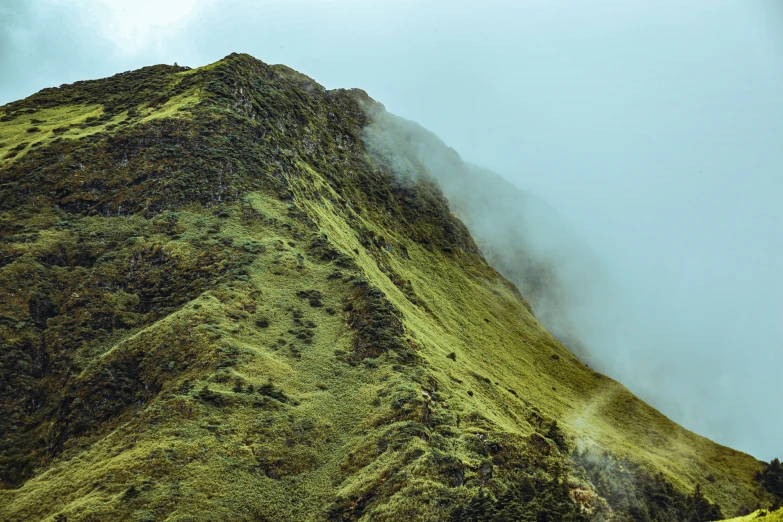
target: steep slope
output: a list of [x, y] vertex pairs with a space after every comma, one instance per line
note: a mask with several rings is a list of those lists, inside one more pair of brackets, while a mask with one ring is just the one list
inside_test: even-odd
[[329, 90], [284, 66], [269, 66], [246, 55], [234, 55], [201, 69], [155, 66], [101, 80], [50, 89], [0, 108], [0, 286], [7, 296], [0, 304], [0, 387], [3, 391], [0, 437], [0, 518], [13, 520], [528, 520], [677, 519], [715, 511], [694, 486], [728, 514], [769, 501], [752, 478], [762, 465], [749, 456], [715, 444], [672, 423], [610, 379], [587, 368], [540, 325], [517, 289], [489, 266], [420, 161], [411, 164], [417, 175], [401, 179], [387, 160], [369, 151], [362, 138], [380, 108], [361, 91]]
[[589, 247], [563, 218], [545, 202], [534, 195], [523, 191], [489, 170], [463, 162], [457, 152], [447, 146], [434, 134], [416, 123], [396, 116], [377, 106], [373, 112], [372, 124], [365, 129], [365, 141], [369, 150], [391, 166], [395, 173], [402, 178], [416, 178], [419, 164], [437, 180], [455, 214], [466, 224], [488, 262], [516, 285], [531, 304], [538, 320], [573, 352], [593, 366], [598, 366], [589, 348], [600, 346], [601, 353], [610, 353], [616, 349], [615, 340], [604, 333], [617, 327], [613, 311], [620, 306], [597, 307], [594, 303], [617, 303], [620, 298], [613, 282]]

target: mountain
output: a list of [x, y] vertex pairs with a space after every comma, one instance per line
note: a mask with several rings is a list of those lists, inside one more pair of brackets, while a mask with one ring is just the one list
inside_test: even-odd
[[[508, 245], [526, 264], [517, 266], [513, 256], [493, 252], [485, 229], [469, 218], [466, 226], [451, 212], [445, 192], [450, 193], [459, 214], [472, 202], [441, 189], [437, 171], [422, 158], [420, 143], [389, 132], [386, 110], [361, 90], [329, 90], [285, 66], [269, 66], [249, 56], [236, 54], [200, 69], [161, 65], [46, 90], [0, 108], [0, 361], [0, 520], [97, 520], [332, 520], [711, 520], [768, 506], [773, 500], [756, 479], [764, 463], [687, 431], [632, 395], [624, 386], [586, 366], [545, 329], [532, 312], [556, 277], [546, 274], [517, 287], [486, 262], [498, 261], [498, 269], [524, 283], [537, 256], [521, 245]], [[456, 173], [490, 177], [448, 153]], [[484, 255], [468, 229], [476, 229]]]

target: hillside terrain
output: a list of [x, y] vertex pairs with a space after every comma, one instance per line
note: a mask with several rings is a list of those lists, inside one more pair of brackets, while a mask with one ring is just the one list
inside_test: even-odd
[[[399, 179], [419, 179], [422, 168], [437, 181], [455, 214], [468, 228], [488, 263], [517, 286], [535, 311], [536, 318], [572, 352], [596, 367], [598, 362], [589, 348], [600, 344], [601, 354], [617, 350], [615, 339], [603, 333], [616, 329], [620, 294], [589, 247], [563, 218], [545, 202], [531, 193], [523, 191], [491, 171], [462, 161], [457, 152], [444, 144], [437, 136], [416, 123], [388, 113], [379, 105], [371, 109], [372, 121], [364, 131], [366, 147], [383, 163], [389, 165]], [[593, 306], [597, 302], [605, 303], [604, 307]]]
[[727, 520], [727, 522], [748, 522], [752, 521], [765, 522], [783, 522], [783, 508], [775, 511], [762, 510], [758, 510], [748, 515]]
[[[586, 366], [543, 327], [532, 311], [547, 278], [519, 289], [486, 262], [498, 258], [455, 216], [417, 142], [392, 139], [385, 127], [386, 111], [361, 90], [329, 90], [285, 66], [270, 66], [246, 55], [234, 54], [200, 69], [161, 65], [46, 90], [0, 108], [0, 335], [0, 520], [96, 521], [111, 520], [293, 520], [537, 520], [713, 520], [769, 506], [773, 500], [756, 479], [764, 464], [750, 456], [714, 443], [679, 426], [631, 394], [624, 386]], [[528, 274], [505, 256], [500, 271]]]

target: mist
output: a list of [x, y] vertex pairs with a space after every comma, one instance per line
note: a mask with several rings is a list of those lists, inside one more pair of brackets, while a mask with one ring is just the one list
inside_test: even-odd
[[[694, 431], [767, 460], [782, 453], [783, 432], [783, 245], [780, 240], [783, 212], [783, 7], [775, 0], [608, 1], [446, 2], [271, 1], [261, 5], [248, 1], [195, 1], [43, 0], [27, 2], [0, 0], [0, 105], [47, 87], [108, 75], [156, 63], [202, 66], [233, 52], [247, 52], [268, 63], [285, 63], [328, 87], [361, 87], [392, 112], [433, 132], [438, 138], [422, 134], [421, 156], [476, 235], [489, 261], [515, 257], [536, 268], [558, 290], [548, 293], [508, 265], [498, 268], [527, 291], [539, 318], [591, 365], [621, 382], [672, 419]], [[482, 176], [492, 181], [484, 195], [463, 189], [458, 176]], [[453, 178], [453, 154], [442, 155], [440, 140], [468, 165]], [[496, 195], [518, 189], [525, 207]], [[510, 236], [518, 239], [505, 250], [487, 248]], [[480, 209], [488, 204], [507, 219], [492, 219]]]

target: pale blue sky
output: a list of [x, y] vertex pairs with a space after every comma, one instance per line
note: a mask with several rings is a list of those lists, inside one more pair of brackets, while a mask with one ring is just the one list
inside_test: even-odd
[[768, 460], [783, 453], [783, 243], [783, 3], [776, 0], [531, 0], [518, 2], [484, 1], [226, 1], [0, 0], [0, 104], [23, 97], [41, 88], [159, 63], [200, 66], [234, 52], [247, 52], [266, 62], [287, 64], [329, 87], [361, 87], [390, 110], [432, 130], [467, 160], [492, 169], [548, 201], [577, 229], [626, 289], [633, 310], [615, 335], [624, 343], [622, 356], [606, 353], [606, 370], [675, 420], [700, 433]]

